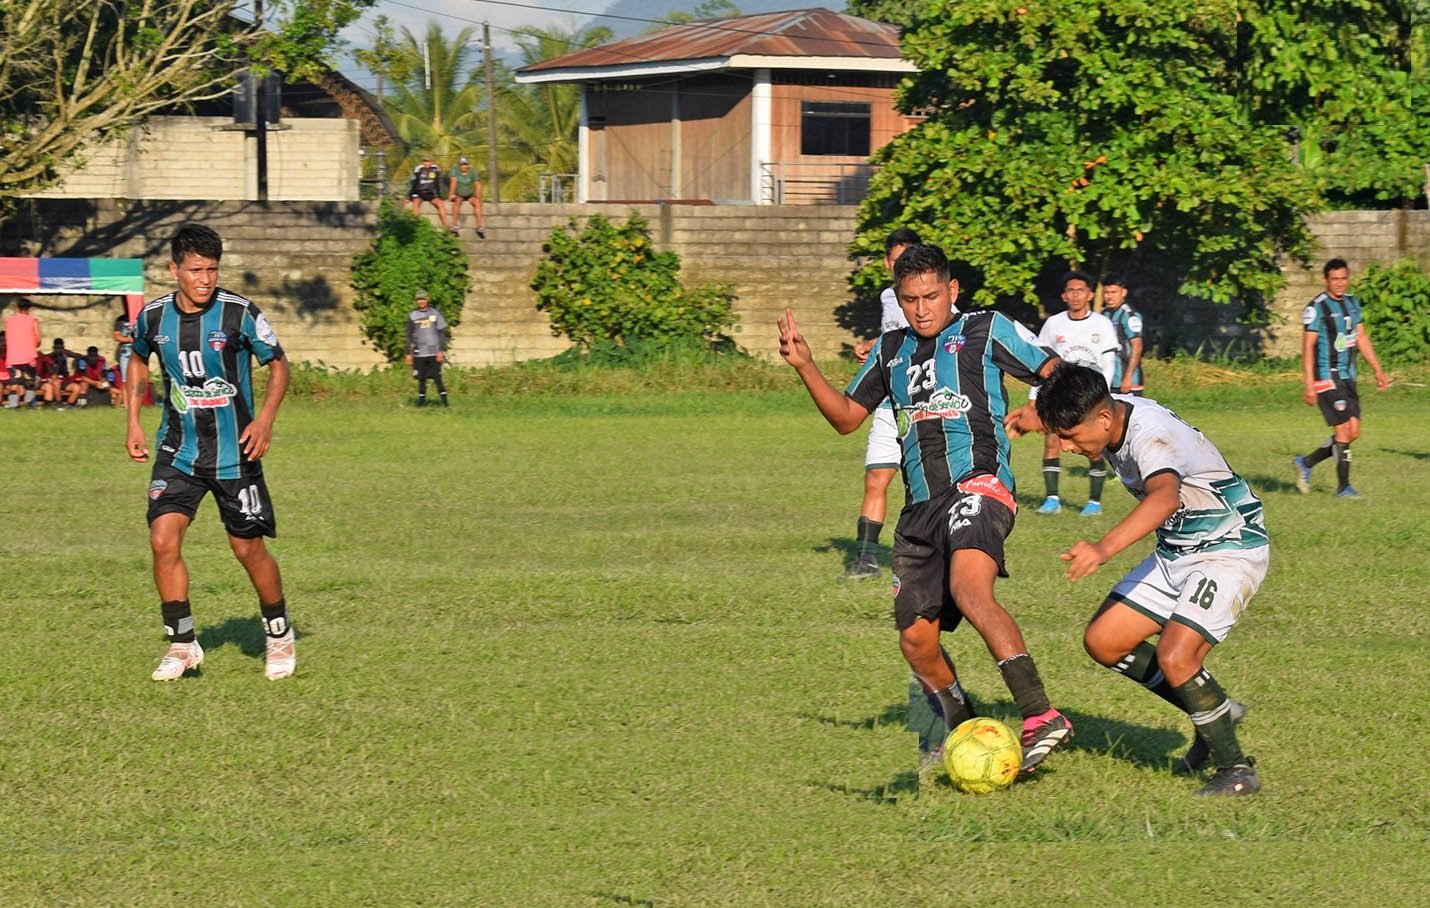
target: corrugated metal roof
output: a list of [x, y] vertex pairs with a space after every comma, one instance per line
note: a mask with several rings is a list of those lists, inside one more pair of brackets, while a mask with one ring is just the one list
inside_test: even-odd
[[743, 55], [761, 56], [865, 58], [898, 60], [900, 56], [898, 27], [834, 12], [822, 7], [689, 23], [557, 57], [519, 68], [518, 74], [577, 68], [622, 67], [635, 63], [692, 61]]

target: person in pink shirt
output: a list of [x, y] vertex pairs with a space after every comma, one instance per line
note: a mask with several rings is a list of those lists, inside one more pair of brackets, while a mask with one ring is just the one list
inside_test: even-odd
[[[15, 303], [16, 311], [5, 319], [4, 326], [6, 337], [5, 365], [10, 377], [9, 390], [19, 386], [23, 391], [25, 404], [35, 406], [35, 373], [40, 347], [40, 332], [37, 319], [30, 313], [31, 304], [28, 299], [21, 297]], [[6, 406], [13, 409], [19, 406], [18, 396], [22, 391], [12, 390]]]

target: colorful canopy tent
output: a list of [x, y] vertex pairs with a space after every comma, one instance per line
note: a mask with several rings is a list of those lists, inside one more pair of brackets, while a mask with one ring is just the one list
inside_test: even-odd
[[142, 259], [84, 258], [15, 258], [0, 257], [0, 293], [43, 294], [124, 295], [127, 309], [132, 320], [143, 305], [144, 283]]

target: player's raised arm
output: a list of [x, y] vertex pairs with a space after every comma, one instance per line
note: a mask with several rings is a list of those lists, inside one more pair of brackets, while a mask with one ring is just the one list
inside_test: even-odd
[[1167, 470], [1148, 477], [1145, 482], [1145, 495], [1132, 511], [1094, 544], [1079, 540], [1059, 557], [1068, 564], [1065, 576], [1070, 580], [1077, 580], [1091, 575], [1103, 564], [1138, 540], [1153, 533], [1169, 519], [1180, 506], [1181, 476]]
[[792, 310], [786, 309], [784, 316], [778, 319], [781, 357], [797, 372], [814, 402], [829, 423], [841, 434], [847, 434], [859, 427], [868, 415], [867, 411], [833, 386], [814, 363], [811, 351], [806, 341], [798, 331]]

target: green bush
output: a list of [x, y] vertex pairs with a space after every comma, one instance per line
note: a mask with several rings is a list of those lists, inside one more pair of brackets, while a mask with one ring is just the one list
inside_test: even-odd
[[1424, 362], [1430, 355], [1430, 278], [1411, 260], [1403, 259], [1389, 266], [1371, 264], [1355, 283], [1353, 292], [1361, 301], [1365, 323], [1378, 357], [1386, 367]]
[[550, 316], [553, 335], [564, 335], [586, 351], [607, 341], [625, 347], [637, 342], [698, 341], [710, 346], [732, 345], [727, 333], [739, 319], [732, 309], [735, 296], [730, 285], [703, 285], [693, 289], [684, 287], [679, 278], [679, 256], [655, 250], [646, 221], [634, 213], [622, 227], [599, 215], [591, 216], [582, 230], [574, 219], [564, 228], [554, 229], [543, 248], [546, 256], [539, 264], [532, 285], [538, 296], [537, 308]]
[[458, 326], [469, 283], [466, 258], [455, 237], [389, 200], [380, 206], [377, 236], [370, 249], [353, 257], [351, 282], [354, 292], [354, 306], [362, 315], [362, 331], [369, 344], [392, 360], [401, 360], [405, 351], [406, 316], [414, 307], [414, 291], [424, 288], [429, 293], [431, 305], [443, 314], [450, 328]]

